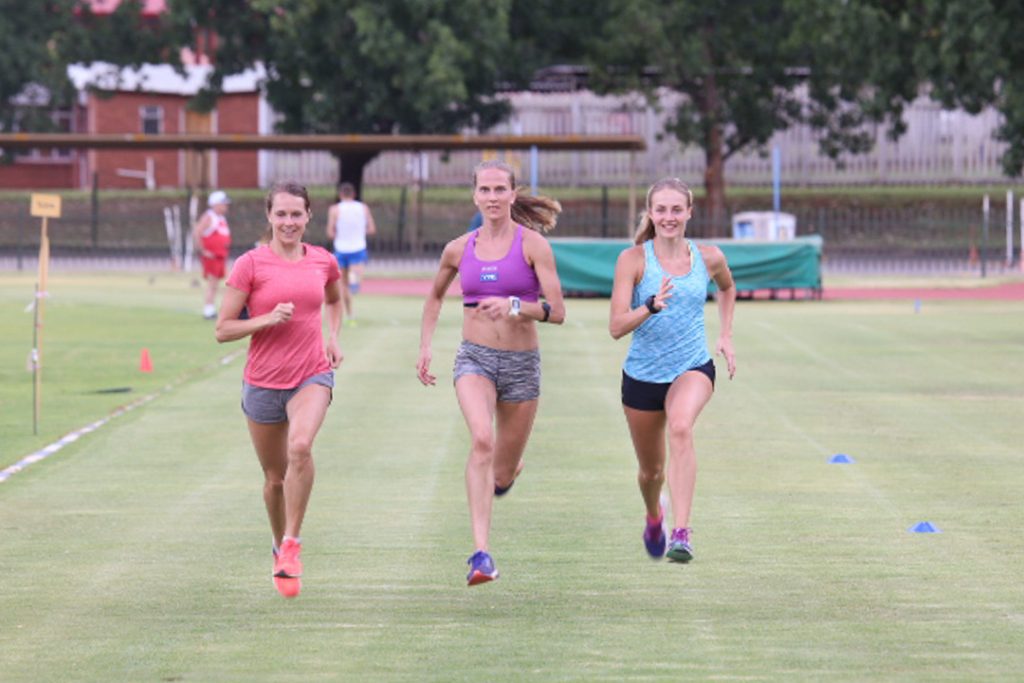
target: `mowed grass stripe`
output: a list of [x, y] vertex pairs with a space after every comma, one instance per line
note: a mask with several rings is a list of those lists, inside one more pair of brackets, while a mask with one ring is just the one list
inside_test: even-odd
[[[461, 314], [456, 301], [446, 305], [433, 347], [438, 386], [424, 389], [414, 378], [420, 304], [416, 299], [361, 297], [360, 326], [342, 333], [347, 355], [327, 422], [317, 442], [318, 479], [304, 531], [307, 580], [303, 596], [286, 604], [270, 587], [267, 526], [260, 496], [261, 478], [238, 407], [239, 362], [194, 380], [10, 481], [0, 491], [0, 523], [8, 588], [0, 596], [0, 611], [16, 626], [0, 630], [0, 677], [4, 680], [480, 680], [678, 680], [684, 677], [821, 680], [1011, 678], [1024, 666], [1021, 513], [1014, 496], [1022, 483], [1012, 418], [1023, 407], [1007, 374], [1021, 370], [1009, 304], [929, 305], [918, 318], [904, 304], [741, 303], [735, 327], [741, 374], [729, 383], [719, 361], [719, 388], [698, 425], [699, 480], [694, 515], [698, 560], [685, 568], [647, 560], [639, 540], [642, 514], [635, 483], [635, 463], [618, 400], [618, 372], [627, 344], [607, 337], [607, 301], [570, 301], [568, 325], [543, 328], [544, 386], [541, 409], [520, 482], [496, 507], [492, 548], [504, 576], [495, 584], [467, 590], [464, 560], [472, 550], [462, 477], [469, 440], [449, 380]], [[959, 375], [946, 371], [962, 354], [941, 335], [955, 333], [961, 319], [973, 327], [962, 335], [988, 355]], [[926, 514], [944, 530], [940, 535], [909, 534], [905, 528]], [[840, 449], [856, 457], [854, 465], [829, 465], [826, 459]], [[789, 336], [821, 355], [816, 361]]]

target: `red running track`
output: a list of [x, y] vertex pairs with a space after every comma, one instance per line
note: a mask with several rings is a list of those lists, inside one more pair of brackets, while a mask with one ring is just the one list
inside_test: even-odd
[[[1024, 301], [1024, 281], [987, 286], [963, 287], [880, 287], [876, 288], [824, 287], [823, 298], [829, 300], [960, 300]], [[430, 289], [431, 281], [415, 279], [384, 279], [366, 278], [362, 284], [362, 291], [371, 294], [426, 297]], [[459, 296], [461, 292], [457, 279], [448, 291], [449, 296]], [[789, 296], [788, 290], [778, 290], [777, 299], [787, 300]], [[755, 299], [767, 298], [768, 292], [755, 293]], [[806, 297], [807, 291], [797, 291], [797, 297]]]

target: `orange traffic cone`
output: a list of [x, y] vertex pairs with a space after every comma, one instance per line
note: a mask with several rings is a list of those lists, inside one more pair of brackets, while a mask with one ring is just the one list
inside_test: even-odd
[[143, 348], [141, 352], [140, 362], [140, 366], [139, 368], [140, 372], [149, 373], [153, 372], [153, 368], [149, 352], [147, 348]]

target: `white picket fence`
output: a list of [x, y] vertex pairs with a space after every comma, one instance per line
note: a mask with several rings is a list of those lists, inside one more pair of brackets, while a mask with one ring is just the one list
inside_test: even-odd
[[[812, 131], [804, 125], [776, 134], [768, 145], [781, 148], [783, 183], [792, 186], [855, 184], [930, 184], [1006, 182], [999, 160], [1006, 145], [992, 138], [1001, 118], [993, 109], [977, 115], [945, 110], [928, 98], [920, 98], [904, 113], [909, 129], [898, 141], [889, 140], [886, 128], [877, 127], [875, 149], [864, 155], [847, 155], [838, 162], [820, 154]], [[590, 92], [552, 93], [523, 92], [508, 95], [514, 110], [509, 120], [491, 132], [499, 134], [560, 135], [592, 135], [627, 134], [644, 136], [648, 149], [635, 157], [636, 173], [642, 183], [671, 173], [700, 185], [705, 166], [703, 152], [695, 147], [682, 150], [673, 135], [663, 133], [666, 116], [635, 97], [600, 97]], [[467, 184], [473, 167], [483, 156], [481, 152], [426, 153], [422, 165], [417, 153], [388, 152], [380, 155], [365, 169], [365, 183], [382, 186], [414, 183], [418, 167], [425, 168], [425, 183], [442, 186]], [[629, 181], [631, 157], [629, 152], [538, 152], [538, 181], [547, 186], [626, 185]], [[262, 185], [289, 178], [311, 185], [334, 185], [338, 174], [337, 161], [327, 152], [262, 151], [260, 162]], [[771, 158], [754, 151], [732, 157], [726, 164], [726, 180], [729, 185], [763, 185], [771, 183]], [[490, 152], [521, 168], [523, 183], [529, 178], [529, 155], [525, 152]]]

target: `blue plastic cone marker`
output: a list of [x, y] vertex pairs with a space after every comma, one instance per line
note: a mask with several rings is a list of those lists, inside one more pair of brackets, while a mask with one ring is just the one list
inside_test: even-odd
[[833, 456], [832, 457], [829, 462], [833, 464], [849, 464], [854, 462], [851, 457], [842, 453], [840, 453]]
[[923, 521], [909, 528], [908, 531], [915, 533], [940, 533], [940, 530], [930, 522], [926, 521]]
[[920, 313], [921, 307], [921, 300], [919, 299], [915, 299], [914, 304], [914, 312], [916, 313]]

